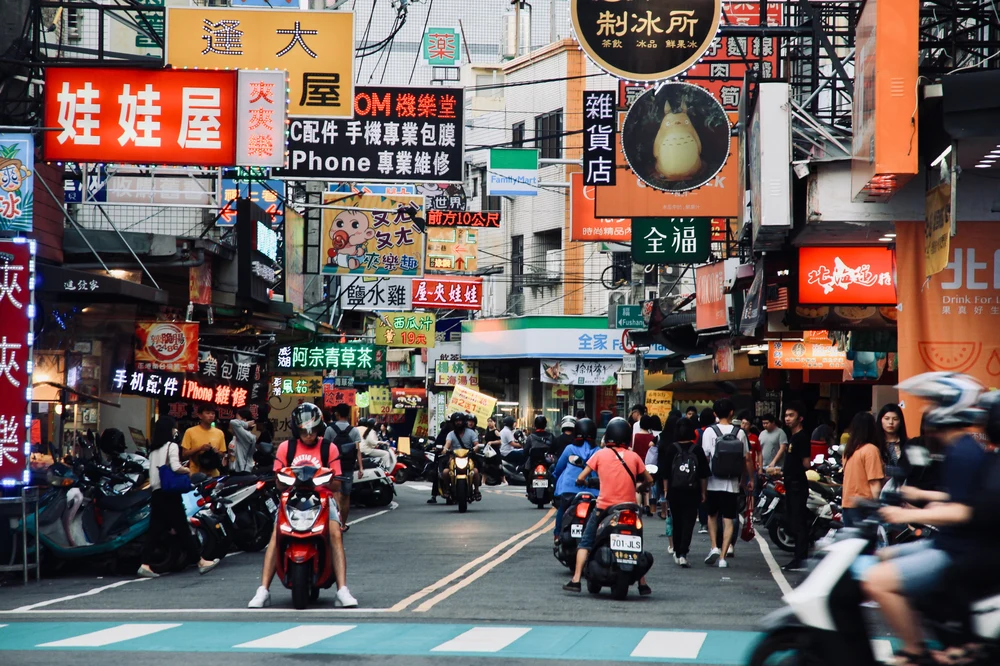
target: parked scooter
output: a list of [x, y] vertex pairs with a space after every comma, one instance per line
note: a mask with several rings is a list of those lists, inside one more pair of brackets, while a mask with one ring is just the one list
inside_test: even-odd
[[395, 483], [403, 483], [410, 480], [431, 481], [435, 478], [436, 472], [435, 460], [436, 456], [433, 441], [421, 437], [410, 443], [410, 453], [399, 453], [397, 457], [397, 465], [394, 477]]
[[[795, 552], [795, 538], [787, 526], [785, 491], [784, 483], [776, 480], [773, 484], [769, 483], [762, 491], [757, 507], [762, 523], [767, 530], [771, 541], [780, 549], [787, 552]], [[809, 536], [811, 543], [827, 535], [831, 529], [842, 528], [840, 502], [810, 486], [807, 502], [807, 508], [810, 517]]]
[[354, 476], [350, 502], [368, 506], [380, 507], [389, 505], [392, 501], [395, 494], [395, 489], [392, 481], [381, 466], [376, 458], [365, 457], [363, 460], [362, 477], [358, 478], [356, 472], [352, 472]]

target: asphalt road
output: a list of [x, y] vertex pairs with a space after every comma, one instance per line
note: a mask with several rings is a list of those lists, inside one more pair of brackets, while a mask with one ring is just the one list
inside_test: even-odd
[[[191, 571], [151, 580], [103, 575], [103, 570], [80, 566], [26, 587], [9, 583], [0, 589], [0, 663], [13, 666], [53, 663], [53, 650], [73, 651], [73, 664], [115, 665], [135, 662], [138, 652], [144, 665], [177, 664], [178, 653], [214, 651], [213, 663], [224, 665], [338, 663], [421, 664], [425, 663], [498, 664], [620, 663], [624, 661], [699, 664], [741, 664], [755, 639], [758, 619], [781, 604], [781, 586], [798, 582], [773, 574], [759, 542], [740, 542], [729, 569], [708, 568], [700, 562], [709, 549], [706, 535], [695, 535], [691, 569], [679, 569], [667, 553], [662, 521], [654, 517], [645, 521], [646, 544], [657, 560], [648, 577], [654, 595], [640, 599], [634, 588], [626, 601], [614, 602], [606, 591], [598, 597], [561, 591], [569, 572], [554, 559], [551, 548], [552, 511], [535, 509], [517, 488], [484, 489], [485, 499], [460, 516], [455, 507], [425, 504], [430, 486], [410, 483], [400, 487], [394, 509], [352, 509], [352, 527], [345, 537], [349, 587], [362, 606], [357, 610], [333, 609], [333, 594], [327, 591], [307, 611], [292, 610], [290, 593], [277, 582], [272, 586], [272, 608], [257, 611], [245, 608], [259, 581], [262, 553], [234, 553], [206, 577]], [[788, 557], [776, 551], [771, 562], [783, 563]]]

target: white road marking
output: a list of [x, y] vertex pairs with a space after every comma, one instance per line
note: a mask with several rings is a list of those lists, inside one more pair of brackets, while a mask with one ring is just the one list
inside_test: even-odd
[[118, 581], [118, 582], [89, 590], [86, 592], [57, 598], [17, 608], [10, 611], [2, 611], [5, 612], [25, 612], [53, 604], [60, 603], [98, 594], [104, 591], [133, 583], [142, 582], [151, 579], [140, 578]]
[[57, 641], [40, 644], [35, 647], [101, 647], [138, 638], [181, 626], [180, 624], [123, 624], [117, 626]]
[[531, 628], [517, 627], [475, 627], [454, 638], [433, 648], [431, 652], [457, 652], [490, 653], [498, 652], [529, 632]]
[[397, 485], [397, 487], [409, 488], [425, 492], [432, 490], [432, 484], [424, 482], [408, 482], [404, 484]]
[[771, 574], [781, 591], [783, 595], [789, 594], [793, 588], [788, 582], [773, 556], [767, 543], [759, 533], [755, 533], [755, 538], [758, 543], [763, 556], [770, 570]]
[[662, 631], [648, 631], [636, 647], [631, 652], [631, 657], [638, 657], [668, 659], [697, 659], [701, 648], [707, 636], [706, 632]]
[[233, 646], [236, 648], [243, 648], [298, 649], [351, 630], [358, 625], [301, 625], [265, 637]]
[[894, 659], [894, 654], [892, 645], [889, 640], [880, 639], [878, 640], [872, 640], [871, 643], [873, 654], [877, 661], [887, 663], [893, 663]]
[[395, 510], [399, 506], [397, 502], [394, 501], [390, 503], [389, 508], [370, 515], [364, 516], [348, 522], [346, 526], [352, 526], [363, 521], [388, 513], [393, 510]]
[[31, 611], [9, 610], [0, 611], [0, 615], [30, 616], [35, 615], [172, 615], [208, 614], [213, 615], [238, 614], [260, 615], [265, 614], [312, 614], [316, 613], [335, 614], [370, 614], [391, 612], [390, 608], [309, 608], [301, 610], [290, 608], [272, 608], [259, 609], [239, 608], [192, 608], [124, 609], [113, 609], [35, 610]]

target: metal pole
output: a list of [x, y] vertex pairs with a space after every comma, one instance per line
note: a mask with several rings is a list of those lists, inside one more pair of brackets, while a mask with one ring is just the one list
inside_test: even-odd
[[515, 0], [515, 49], [514, 58], [516, 59], [520, 54], [520, 10], [521, 0]]
[[35, 555], [36, 581], [40, 581], [40, 555], [39, 516], [40, 492], [39, 488], [37, 486], [34, 488], [35, 492], [35, 503], [34, 507], [35, 527], [34, 531], [35, 537]]
[[74, 228], [79, 232], [81, 237], [109, 276], [112, 275], [110, 270], [102, 259], [99, 254], [89, 241], [86, 236], [83, 229], [69, 213], [65, 206], [54, 194], [44, 178], [38, 178], [37, 181], [41, 183], [52, 199], [63, 213], [66, 219], [70, 221]]
[[[22, 541], [23, 583], [27, 586], [28, 580], [28, 547], [27, 520], [25, 488], [22, 488], [21, 504], [22, 512], [21, 520], [22, 530]], [[38, 528], [36, 521], [35, 530], [37, 534]]]

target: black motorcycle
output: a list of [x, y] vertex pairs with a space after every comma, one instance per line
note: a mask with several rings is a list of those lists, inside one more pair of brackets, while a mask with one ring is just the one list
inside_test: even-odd
[[559, 562], [571, 570], [575, 567], [578, 545], [587, 521], [594, 510], [597, 494], [590, 492], [579, 492], [567, 508], [562, 518], [561, 529], [558, 539], [553, 549], [554, 555]]
[[549, 447], [535, 447], [530, 451], [526, 465], [525, 478], [528, 482], [526, 490], [526, 497], [540, 509], [551, 503], [554, 495], [554, 479], [551, 471], [554, 465], [554, 461], [549, 451]]
[[396, 483], [403, 483], [410, 480], [433, 481], [436, 475], [435, 454], [435, 449], [433, 441], [423, 438], [419, 438], [410, 444], [410, 453], [398, 453], [397, 462], [403, 464], [405, 467], [396, 471], [395, 476]]
[[610, 588], [612, 597], [617, 600], [625, 599], [631, 586], [639, 581], [649, 570], [653, 563], [653, 555], [643, 549], [643, 528], [640, 505], [633, 503], [625, 503], [612, 506], [605, 513], [598, 527], [594, 548], [590, 552], [583, 572], [588, 592], [597, 595], [605, 585]]

